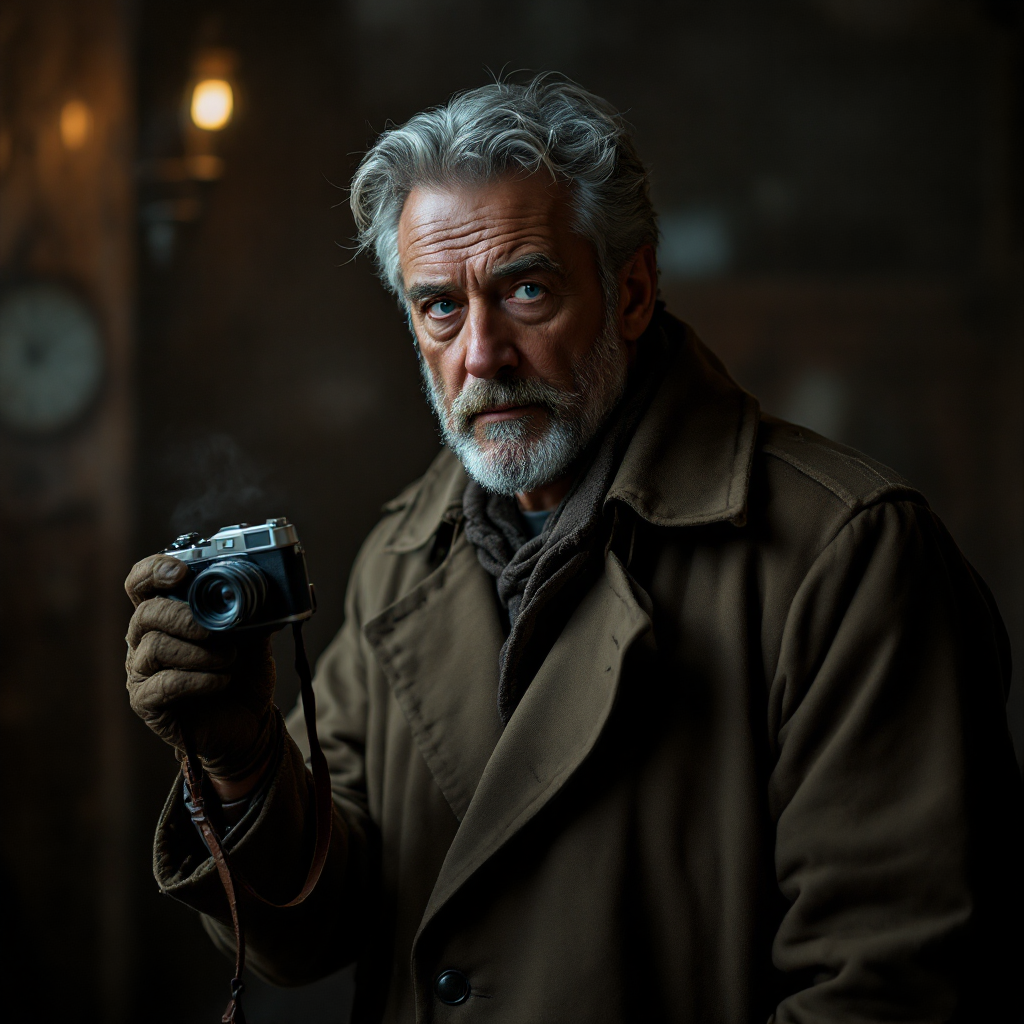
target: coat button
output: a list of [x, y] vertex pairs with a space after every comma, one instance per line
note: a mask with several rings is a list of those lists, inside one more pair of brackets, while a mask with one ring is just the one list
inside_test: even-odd
[[463, 973], [457, 970], [447, 970], [440, 973], [435, 982], [435, 993], [440, 1001], [449, 1005], [457, 1005], [467, 1001], [471, 991], [469, 981]]

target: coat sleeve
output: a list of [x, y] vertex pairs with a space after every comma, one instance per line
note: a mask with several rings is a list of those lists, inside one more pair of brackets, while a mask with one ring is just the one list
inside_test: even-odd
[[[347, 596], [345, 624], [318, 662], [314, 683], [319, 737], [330, 769], [334, 802], [331, 846], [322, 876], [306, 902], [294, 908], [271, 908], [243, 891], [239, 903], [247, 943], [247, 962], [257, 974], [277, 984], [294, 985], [312, 981], [346, 965], [359, 956], [371, 930], [379, 861], [377, 832], [368, 812], [364, 756], [367, 723], [367, 700], [357, 593], [360, 564], [357, 560]], [[288, 721], [299, 743], [286, 732], [281, 755], [265, 796], [227, 836], [224, 844], [236, 871], [261, 895], [277, 903], [286, 902], [299, 891], [311, 861], [315, 837], [312, 777], [305, 764], [306, 750], [300, 715]], [[233, 955], [234, 941], [227, 904], [214, 864], [185, 809], [180, 775], [161, 814], [154, 843], [154, 873], [161, 890], [202, 913], [205, 929], [224, 952]]]
[[878, 503], [855, 516], [819, 556], [795, 596], [785, 627], [776, 676], [770, 690], [770, 724], [777, 758], [768, 788], [776, 833], [775, 865], [778, 883], [789, 904], [773, 943], [773, 958], [791, 993], [776, 1007], [776, 1024], [1020, 1020], [1022, 818], [1020, 781], [1006, 724], [1005, 695], [1009, 674], [1009, 643], [990, 595], [930, 509], [911, 501]]

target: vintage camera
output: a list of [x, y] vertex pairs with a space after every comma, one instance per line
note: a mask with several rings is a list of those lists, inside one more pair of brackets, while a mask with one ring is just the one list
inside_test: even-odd
[[308, 579], [304, 553], [294, 526], [283, 518], [274, 518], [259, 526], [246, 524], [224, 527], [207, 540], [195, 532], [183, 535], [162, 552], [185, 562], [191, 571], [183, 583], [169, 595], [188, 602], [195, 620], [206, 629], [216, 631], [277, 627], [309, 618], [315, 610], [315, 593]]

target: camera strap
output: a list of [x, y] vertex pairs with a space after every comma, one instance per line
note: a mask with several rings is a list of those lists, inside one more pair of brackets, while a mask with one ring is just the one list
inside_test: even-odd
[[275, 903], [262, 896], [232, 868], [217, 831], [206, 810], [203, 792], [203, 769], [190, 740], [186, 739], [182, 767], [192, 806], [191, 816], [210, 852], [227, 898], [236, 944], [234, 976], [231, 981], [231, 998], [221, 1018], [222, 1024], [246, 1024], [241, 999], [244, 987], [242, 979], [245, 963], [245, 941], [240, 917], [236, 884], [264, 904], [281, 909], [295, 906], [303, 902], [314, 889], [320, 877], [330, 848], [333, 811], [333, 803], [328, 765], [317, 737], [315, 699], [312, 687], [312, 677], [303, 639], [301, 621], [292, 624], [295, 653], [295, 668], [300, 680], [302, 705], [310, 753], [310, 761], [314, 786], [315, 845], [312, 860], [305, 880], [298, 894], [286, 903]]

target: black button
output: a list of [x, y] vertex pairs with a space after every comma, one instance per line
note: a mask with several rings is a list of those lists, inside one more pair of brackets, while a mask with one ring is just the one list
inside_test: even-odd
[[449, 1005], [458, 1005], [467, 1000], [470, 994], [470, 988], [469, 981], [463, 973], [457, 970], [446, 970], [437, 977], [435, 984], [435, 992], [440, 1001]]

